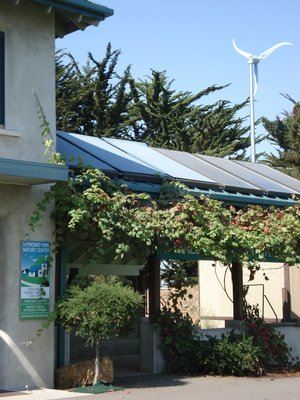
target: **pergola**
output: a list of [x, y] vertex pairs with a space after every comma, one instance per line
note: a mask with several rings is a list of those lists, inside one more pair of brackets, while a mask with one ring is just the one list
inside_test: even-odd
[[[109, 138], [101, 138], [63, 132], [58, 132], [57, 139], [57, 149], [65, 158], [68, 165], [74, 169], [80, 165], [88, 166], [99, 169], [117, 183], [124, 183], [133, 191], [139, 193], [145, 192], [155, 196], [160, 192], [163, 182], [170, 181], [180, 181], [188, 187], [188, 191], [195, 196], [205, 195], [231, 205], [242, 207], [251, 204], [265, 206], [288, 207], [299, 201], [300, 193], [300, 181], [269, 167], [265, 164], [245, 162], [172, 150], [153, 148], [144, 143], [134, 141]], [[162, 248], [158, 255], [147, 260], [148, 270], [149, 306], [149, 322], [155, 322], [160, 309], [160, 261], [173, 259], [194, 260], [200, 260], [204, 257], [196, 253], [176, 254], [166, 253]], [[130, 269], [134, 276], [142, 276], [143, 261], [131, 260], [124, 262], [111, 264], [106, 257], [110, 249], [106, 249], [103, 254], [103, 259], [91, 267], [97, 270], [101, 264], [104, 273], [127, 274]], [[61, 283], [61, 289], [65, 284], [66, 268], [74, 268], [84, 264], [81, 246], [77, 244], [67, 250], [68, 256], [63, 251], [60, 265]], [[243, 284], [242, 265], [235, 265], [232, 274], [234, 305], [234, 319], [242, 319], [243, 304], [241, 295]]]

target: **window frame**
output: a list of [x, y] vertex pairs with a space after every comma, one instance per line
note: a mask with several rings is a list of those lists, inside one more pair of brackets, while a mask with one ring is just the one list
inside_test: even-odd
[[0, 126], [4, 126], [5, 124], [5, 32], [1, 31], [0, 32]]

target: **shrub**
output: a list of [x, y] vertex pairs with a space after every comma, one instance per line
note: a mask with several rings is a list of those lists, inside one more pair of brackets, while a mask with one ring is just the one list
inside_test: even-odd
[[249, 335], [253, 336], [253, 342], [260, 348], [261, 352], [262, 363], [265, 365], [274, 365], [285, 366], [289, 364], [293, 359], [289, 348], [284, 340], [285, 336], [266, 323], [263, 319], [259, 319], [251, 322], [247, 321], [246, 325], [248, 328]]
[[169, 370], [174, 373], [224, 375], [249, 376], [259, 376], [263, 374], [270, 363], [274, 363], [284, 366], [289, 363], [290, 356], [290, 352], [288, 347], [284, 341], [284, 336], [260, 319], [253, 321], [248, 321], [245, 323], [248, 328], [248, 334], [236, 334], [233, 331], [225, 334], [218, 338], [210, 336], [202, 337], [195, 334], [191, 318], [187, 315], [183, 315], [176, 307], [174, 313], [171, 309], [164, 307], [161, 320], [162, 332], [162, 347], [165, 354]]
[[175, 307], [174, 312], [164, 307], [161, 316], [162, 340], [162, 346], [166, 357], [170, 372], [178, 373], [193, 374], [197, 372], [198, 364], [197, 359], [194, 357], [198, 350], [198, 339], [193, 334], [193, 324], [189, 315], [184, 315]]
[[197, 354], [201, 368], [206, 374], [221, 375], [225, 375], [246, 376], [253, 375], [255, 376], [262, 375], [263, 371], [261, 363], [259, 347], [254, 344], [252, 337], [241, 334], [235, 334], [232, 332], [222, 335], [219, 339], [208, 336], [208, 340], [201, 340], [200, 352]]

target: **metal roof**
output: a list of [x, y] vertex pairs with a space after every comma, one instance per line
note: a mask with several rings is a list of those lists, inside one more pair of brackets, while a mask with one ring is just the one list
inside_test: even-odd
[[110, 138], [100, 138], [62, 132], [58, 132], [57, 145], [58, 151], [64, 155], [71, 166], [77, 163], [68, 161], [72, 156], [75, 160], [79, 158], [84, 165], [96, 167], [116, 179], [125, 180], [133, 190], [157, 193], [159, 185], [165, 180], [179, 180], [188, 186], [191, 193], [198, 195], [205, 194], [211, 197], [234, 203], [270, 204], [284, 206], [293, 204], [300, 195], [300, 181], [290, 177], [263, 164], [243, 162], [208, 156], [164, 149], [153, 148], [144, 143], [127, 140], [122, 140]]
[[[97, 26], [100, 22], [114, 14], [113, 10], [107, 7], [85, 0], [30, 0], [44, 7], [47, 13], [55, 12], [56, 35], [58, 38], [77, 30], [82, 30], [91, 25]], [[15, 2], [15, 4], [19, 4], [19, 2]]]

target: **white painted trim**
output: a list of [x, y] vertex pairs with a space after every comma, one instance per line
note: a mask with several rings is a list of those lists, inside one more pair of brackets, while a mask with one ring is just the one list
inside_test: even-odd
[[1, 136], [10, 137], [21, 138], [22, 136], [22, 134], [18, 132], [14, 131], [1, 128], [0, 129], [0, 138]]

